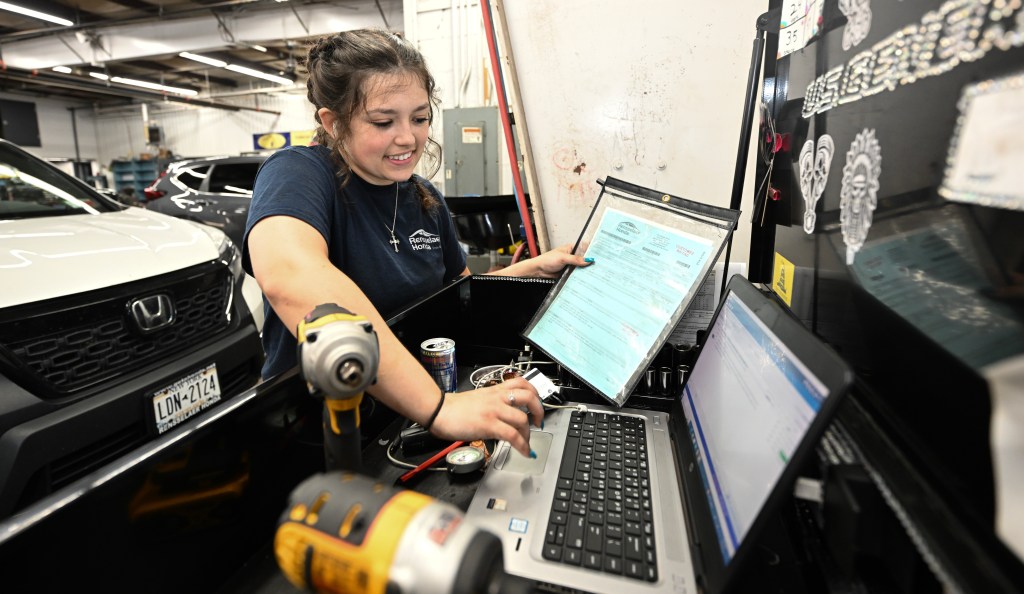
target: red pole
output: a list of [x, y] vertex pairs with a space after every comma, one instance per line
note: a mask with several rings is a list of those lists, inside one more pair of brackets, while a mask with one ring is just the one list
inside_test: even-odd
[[519, 211], [524, 225], [527, 243], [532, 258], [539, 255], [529, 210], [527, 205], [513, 138], [502, 72], [499, 61], [494, 37], [495, 33], [491, 13], [490, 0], [481, 0], [480, 4], [482, 11], [491, 63], [497, 90], [497, 96], [506, 145], [512, 167], [513, 179]]

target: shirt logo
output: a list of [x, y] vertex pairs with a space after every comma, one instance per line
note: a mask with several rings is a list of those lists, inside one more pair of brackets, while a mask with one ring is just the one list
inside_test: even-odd
[[411, 234], [408, 238], [413, 250], [427, 250], [440, 249], [440, 236], [433, 234], [421, 229]]

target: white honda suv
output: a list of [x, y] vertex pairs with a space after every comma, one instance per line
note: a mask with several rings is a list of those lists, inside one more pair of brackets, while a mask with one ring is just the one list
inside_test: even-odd
[[1, 518], [240, 393], [257, 382], [264, 357], [259, 336], [262, 309], [258, 288], [242, 271], [239, 249], [218, 229], [113, 202], [85, 184], [10, 143], [0, 140], [0, 441], [0, 514]]

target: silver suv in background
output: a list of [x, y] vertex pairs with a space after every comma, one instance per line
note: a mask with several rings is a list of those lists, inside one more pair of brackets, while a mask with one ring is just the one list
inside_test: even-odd
[[257, 171], [267, 158], [264, 154], [232, 157], [211, 157], [173, 162], [145, 191], [145, 207], [150, 210], [198, 222], [221, 229], [236, 243], [241, 244]]
[[0, 140], [0, 353], [0, 518], [92, 471], [149, 440], [199, 416], [257, 383], [264, 358], [259, 336], [262, 307], [258, 289], [242, 271], [239, 250], [227, 236], [213, 228], [118, 203], [13, 144]]

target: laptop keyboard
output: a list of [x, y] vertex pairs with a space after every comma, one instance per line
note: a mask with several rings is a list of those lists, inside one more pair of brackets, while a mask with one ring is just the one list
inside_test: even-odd
[[573, 411], [547, 530], [543, 555], [545, 559], [652, 582], [658, 579], [644, 418], [607, 413]]

